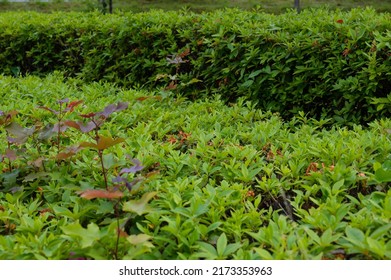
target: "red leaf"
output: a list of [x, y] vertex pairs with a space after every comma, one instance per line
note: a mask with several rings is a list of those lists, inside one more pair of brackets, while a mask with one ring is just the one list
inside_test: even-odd
[[83, 191], [77, 193], [81, 196], [80, 197], [90, 200], [96, 198], [101, 198], [112, 199], [119, 198], [123, 197], [123, 193], [120, 191], [113, 191], [101, 190], [90, 189]]
[[70, 112], [73, 112], [74, 108], [80, 104], [83, 103], [83, 100], [75, 100], [77, 101], [73, 101], [68, 104], [66, 110]]
[[140, 97], [135, 100], [139, 101], [143, 101], [150, 98], [149, 96], [143, 96], [145, 97]]
[[338, 19], [336, 22], [340, 24], [342, 24], [344, 21], [342, 19]]
[[81, 117], [86, 118], [91, 118], [95, 116], [97, 114], [95, 113], [91, 112], [93, 113], [84, 114], [80, 114]]
[[96, 144], [95, 143], [87, 142], [82, 142], [79, 147], [84, 148], [89, 147], [94, 149], [101, 150], [101, 151], [106, 149], [117, 144], [125, 141], [125, 139], [121, 138], [114, 139], [110, 137], [100, 136], [100, 137]]
[[11, 121], [14, 116], [18, 114], [19, 113], [15, 110], [11, 110], [13, 111], [6, 112], [0, 111], [0, 125], [2, 125], [6, 124], [10, 121]]
[[64, 125], [74, 128], [84, 133], [87, 133], [91, 131], [96, 128], [96, 124], [92, 121], [89, 122], [85, 124], [82, 122], [78, 122], [67, 120], [68, 121], [64, 121]]
[[128, 234], [126, 232], [119, 228], [117, 228], [117, 235], [118, 233], [120, 237], [128, 237]]
[[97, 143], [97, 147], [99, 150], [103, 150], [108, 148], [117, 144], [125, 141], [125, 139], [121, 138], [114, 139], [110, 137], [101, 136], [98, 141]]
[[173, 90], [177, 88], [177, 84], [173, 81], [169, 82], [171, 83], [166, 87], [166, 90]]
[[186, 49], [181, 53], [178, 55], [182, 58], [183, 58], [190, 54], [190, 49], [188, 48]]
[[73, 156], [74, 155], [76, 154], [73, 152], [61, 152], [57, 154], [56, 159], [60, 160], [64, 160]]
[[143, 101], [147, 99], [151, 99], [162, 100], [162, 97], [160, 96], [142, 96], [144, 97], [140, 97], [135, 100], [139, 101]]
[[83, 147], [77, 146], [69, 146], [65, 152], [61, 152], [57, 154], [56, 159], [61, 160], [67, 159], [67, 158], [71, 157], [79, 152], [82, 148]]
[[38, 108], [46, 110], [54, 114], [58, 115], [59, 113], [59, 112], [55, 110], [45, 106], [38, 106]]

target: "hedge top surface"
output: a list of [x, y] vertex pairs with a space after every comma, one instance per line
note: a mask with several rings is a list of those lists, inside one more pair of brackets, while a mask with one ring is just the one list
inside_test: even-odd
[[152, 11], [147, 13], [104, 15], [97, 13], [55, 13], [51, 14], [27, 13], [0, 13], [0, 71], [5, 74], [37, 74], [42, 75], [59, 70], [70, 76], [77, 76], [88, 81], [103, 80], [126, 86], [152, 88], [164, 88], [194, 98], [217, 93], [229, 102], [243, 96], [257, 102], [261, 108], [278, 112], [287, 119], [300, 111], [304, 111], [317, 118], [331, 118], [340, 123], [367, 123], [375, 118], [389, 114], [389, 106], [378, 107], [375, 98], [386, 98], [391, 92], [390, 74], [391, 70], [391, 15], [368, 9], [354, 9], [348, 12], [322, 10], [306, 10], [299, 14], [293, 11], [280, 15], [271, 15], [256, 11], [243, 11], [234, 9], [218, 10], [210, 13], [196, 14], [187, 11], [175, 12]]

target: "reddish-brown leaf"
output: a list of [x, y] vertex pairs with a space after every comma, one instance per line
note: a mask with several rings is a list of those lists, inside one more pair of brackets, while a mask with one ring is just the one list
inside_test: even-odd
[[97, 149], [102, 150], [106, 149], [117, 144], [125, 141], [125, 139], [121, 138], [113, 139], [115, 138], [109, 137], [101, 136], [98, 141], [97, 145]]
[[317, 172], [318, 170], [318, 168], [319, 164], [315, 162], [311, 162], [307, 168], [306, 171], [306, 176], [310, 176], [312, 172]]
[[166, 87], [166, 90], [173, 90], [177, 88], [177, 84], [173, 81], [169, 82], [171, 83]]
[[190, 49], [188, 48], [186, 49], [181, 53], [178, 55], [182, 58], [183, 58], [190, 54]]
[[82, 101], [84, 100], [78, 100], [70, 102], [67, 106], [67, 109], [69, 112], [73, 112], [74, 108], [84, 102]]
[[91, 113], [85, 114], [80, 114], [81, 117], [86, 118], [91, 118], [95, 116], [97, 114], [92, 112]]
[[52, 113], [57, 115], [58, 113], [59, 115], [59, 112], [55, 110], [45, 106], [38, 106], [38, 108], [46, 110]]
[[96, 198], [114, 199], [123, 197], [123, 193], [120, 191], [115, 191], [101, 190], [90, 189], [83, 191], [77, 193], [81, 196], [80, 197], [90, 200]]
[[87, 133], [91, 131], [96, 128], [96, 124], [92, 121], [85, 123], [81, 122], [77, 122], [69, 120], [66, 121], [65, 120], [63, 124], [66, 126], [74, 128], [84, 133]]
[[160, 96], [142, 96], [144, 97], [140, 97], [135, 100], [139, 101], [143, 101], [147, 99], [151, 99], [162, 100], [162, 97]]
[[71, 151], [72, 152], [61, 152], [57, 154], [56, 159], [59, 160], [64, 160], [73, 156], [74, 154], [75, 156], [75, 153]]
[[351, 54], [351, 50], [347, 48], [342, 52], [343, 57], [344, 56], [347, 56], [350, 52]]

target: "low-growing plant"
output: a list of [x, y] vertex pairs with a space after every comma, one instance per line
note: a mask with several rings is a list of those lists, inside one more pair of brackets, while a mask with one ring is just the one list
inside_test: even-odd
[[[84, 101], [80, 100], [70, 102], [68, 98], [56, 101], [59, 107], [58, 111], [46, 106], [39, 106], [39, 108], [49, 111], [56, 117], [56, 123], [46, 125], [41, 129], [34, 127], [25, 129], [14, 121], [15, 111], [6, 112], [0, 111], [0, 124], [5, 127], [7, 147], [2, 157], [2, 161], [7, 160], [8, 170], [3, 169], [3, 171], [13, 175], [13, 163], [18, 157], [18, 151], [13, 146], [19, 146], [27, 143], [29, 137], [36, 133], [39, 137], [33, 137], [32, 142], [44, 142], [55, 135], [53, 143], [56, 148], [56, 154], [54, 158], [59, 168], [62, 161], [67, 160], [83, 149], [88, 148], [97, 152], [104, 184], [104, 189], [85, 189], [78, 192], [82, 199], [102, 199], [115, 200], [113, 211], [117, 222], [115, 247], [112, 254], [115, 259], [119, 259], [119, 242], [121, 236], [128, 236], [120, 227], [120, 218], [123, 213], [130, 212], [140, 216], [150, 211], [146, 204], [156, 195], [156, 192], [146, 193], [140, 200], [130, 200], [123, 203], [124, 190], [135, 193], [134, 188], [142, 179], [141, 177], [135, 178], [129, 178], [128, 174], [134, 174], [144, 169], [140, 161], [136, 159], [126, 158], [134, 164], [128, 168], [122, 168], [112, 179], [110, 184], [108, 170], [120, 167], [114, 161], [114, 154], [104, 152], [111, 147], [124, 142], [125, 138], [115, 138], [100, 134], [101, 127], [109, 118], [112, 113], [124, 110], [128, 107], [128, 103], [122, 102], [105, 106], [104, 111], [79, 115], [88, 121], [77, 121], [65, 119], [66, 114], [73, 112], [75, 107]], [[94, 241], [104, 236], [96, 224], [89, 224], [87, 230], [77, 223], [72, 225], [62, 227], [63, 233], [81, 238], [82, 247], [89, 247]], [[91, 137], [93, 142], [84, 141], [74, 145], [66, 147], [62, 146], [63, 133], [71, 127]], [[148, 245], [149, 237], [145, 235], [135, 236], [128, 237], [129, 243], [137, 246], [144, 244]], [[28, 168], [29, 163], [36, 164], [25, 153], [26, 165], [20, 168]], [[27, 174], [24, 182], [27, 177], [31, 180], [38, 178]], [[8, 231], [12, 228], [6, 219], [6, 226]], [[50, 161], [50, 157], [44, 160]], [[41, 158], [41, 165], [44, 166]]]
[[[261, 111], [251, 102], [242, 99], [228, 106], [219, 98], [190, 102], [185, 98], [158, 92], [148, 93], [144, 91], [123, 89], [109, 84], [84, 84], [80, 79], [64, 81], [58, 74], [42, 78], [35, 77], [0, 77], [0, 95], [7, 96], [3, 101], [2, 123], [7, 126], [6, 117], [13, 107], [20, 112], [11, 119], [20, 126], [19, 130], [36, 128], [23, 144], [10, 143], [13, 150], [26, 149], [11, 162], [13, 173], [9, 173], [9, 159], [3, 156], [0, 178], [0, 258], [11, 259], [388, 259], [391, 246], [389, 225], [391, 216], [390, 168], [389, 119], [381, 119], [362, 127], [357, 125], [349, 128], [328, 125], [327, 120], [314, 120], [303, 114], [287, 122], [277, 114]], [[60, 135], [60, 152], [57, 147], [58, 131], [52, 128], [59, 122], [57, 115], [38, 110], [31, 103], [56, 109], [56, 99], [64, 100], [58, 93], [72, 100], [84, 100], [84, 106], [66, 114], [61, 123], [69, 128]], [[1, 125], [0, 146], [2, 153], [8, 148], [7, 137], [19, 138]], [[46, 167], [29, 164], [37, 158], [37, 142]], [[45, 127], [52, 127], [50, 140], [40, 141], [40, 134]], [[38, 102], [51, 94], [55, 100], [46, 99], [47, 105]], [[127, 106], [117, 100], [127, 100], [132, 109], [120, 109]], [[142, 185], [146, 193], [139, 193]]]

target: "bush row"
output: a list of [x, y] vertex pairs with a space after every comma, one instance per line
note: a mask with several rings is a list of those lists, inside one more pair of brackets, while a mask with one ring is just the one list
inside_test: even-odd
[[204, 94], [218, 93], [230, 101], [242, 95], [256, 101], [261, 108], [276, 111], [286, 118], [299, 111], [304, 111], [315, 117], [331, 118], [342, 123], [364, 123], [389, 113], [389, 106], [378, 106], [373, 98], [386, 98], [391, 92], [391, 18], [390, 14], [379, 14], [371, 9], [355, 9], [348, 12], [321, 10], [307, 10], [298, 15], [293, 11], [277, 16], [254, 11], [227, 10], [204, 14], [194, 14], [187, 12], [169, 12], [153, 11], [149, 13], [105, 15], [97, 13], [55, 13], [48, 15], [33, 13], [3, 13], [0, 17], [0, 71], [5, 74], [44, 74], [57, 70], [64, 71], [68, 75], [81, 77], [87, 81], [104, 80], [126, 86], [164, 87], [195, 98]]

